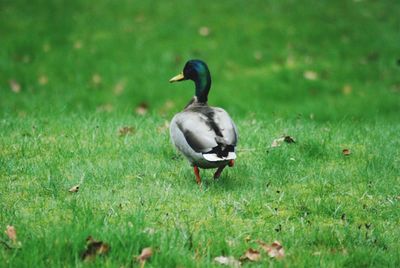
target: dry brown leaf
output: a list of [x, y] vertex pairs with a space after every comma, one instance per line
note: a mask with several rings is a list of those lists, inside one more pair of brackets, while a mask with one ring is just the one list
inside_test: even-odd
[[96, 111], [101, 112], [111, 112], [113, 109], [113, 105], [108, 103], [106, 104], [101, 105], [96, 108]]
[[144, 233], [148, 233], [146, 234], [152, 235], [156, 233], [156, 230], [155, 229], [150, 227], [146, 227], [143, 231]]
[[172, 109], [175, 105], [175, 103], [173, 101], [169, 100], [167, 100], [164, 104], [159, 111], [160, 113], [164, 115], [166, 113]]
[[149, 107], [147, 103], [146, 102], [142, 102], [136, 107], [135, 112], [139, 115], [145, 115], [147, 112]]
[[134, 19], [136, 20], [134, 21], [140, 23], [145, 21], [146, 19], [145, 15], [142, 13], [139, 14], [138, 13]]
[[286, 136], [283, 136], [274, 140], [273, 141], [271, 145], [271, 147], [279, 147], [283, 142], [290, 143], [295, 143], [295, 139], [293, 137], [285, 135]]
[[345, 149], [342, 150], [342, 154], [346, 156], [349, 156], [351, 153], [350, 149], [345, 148]]
[[210, 29], [208, 27], [204, 26], [203, 26], [201, 27], [200, 27], [198, 32], [200, 33], [198, 34], [204, 37], [209, 36], [210, 32]]
[[142, 263], [149, 259], [152, 256], [153, 252], [152, 248], [150, 247], [145, 247], [147, 248], [143, 248], [141, 254], [136, 258], [137, 260], [138, 261]]
[[175, 55], [175, 56], [174, 60], [177, 65], [180, 65], [182, 62], [182, 56], [180, 55]]
[[109, 245], [101, 241], [97, 241], [92, 238], [92, 236], [89, 236], [86, 240], [87, 244], [86, 249], [83, 253], [81, 259], [84, 261], [90, 261], [94, 259], [98, 255], [104, 255], [108, 253], [110, 249]]
[[44, 50], [42, 51], [46, 53], [50, 51], [51, 47], [49, 43], [44, 43], [42, 49]]
[[121, 95], [125, 89], [126, 85], [126, 80], [123, 79], [123, 80], [118, 81], [116, 85], [114, 87], [114, 94], [117, 95]]
[[281, 245], [279, 241], [275, 241], [271, 244], [268, 244], [260, 240], [258, 241], [257, 241], [264, 251], [272, 258], [280, 259], [284, 258], [285, 255], [283, 246]]
[[350, 85], [346, 84], [347, 85], [344, 85], [342, 89], [342, 93], [345, 95], [347, 95], [351, 94], [352, 90], [352, 87]]
[[249, 235], [248, 235], [244, 237], [244, 241], [247, 242], [249, 242], [251, 240], [251, 236]]
[[310, 80], [317, 80], [318, 78], [318, 74], [314, 71], [308, 70], [304, 72], [303, 75], [305, 79]]
[[164, 131], [169, 129], [170, 125], [168, 121], [165, 121], [164, 124], [158, 127], [158, 132], [164, 132]]
[[240, 256], [240, 260], [242, 261], [246, 261], [248, 260], [256, 262], [261, 260], [261, 256], [260, 252], [254, 249], [250, 248], [249, 248], [241, 258]]
[[234, 257], [230, 256], [228, 257], [224, 256], [214, 257], [214, 261], [222, 265], [226, 265], [232, 267], [240, 267], [241, 265], [240, 261], [236, 260]]
[[120, 137], [128, 135], [132, 135], [135, 131], [136, 130], [132, 127], [130, 127], [124, 126], [126, 127], [121, 127], [118, 131], [118, 133]]
[[22, 62], [27, 64], [27, 63], [31, 62], [31, 56], [29, 55], [24, 55], [22, 58]]
[[48, 77], [46, 75], [42, 75], [38, 77], [38, 83], [41, 85], [46, 85], [48, 82]]
[[17, 235], [15, 227], [11, 225], [7, 225], [5, 232], [5, 233], [10, 240], [14, 243], [17, 243]]
[[294, 68], [296, 64], [294, 58], [292, 56], [288, 56], [286, 60], [286, 67], [289, 68]]
[[9, 84], [11, 89], [14, 93], [20, 93], [21, 89], [21, 85], [15, 80], [11, 79], [13, 80], [9, 80]]
[[78, 50], [82, 48], [83, 46], [82, 41], [78, 40], [76, 40], [73, 45], [74, 49]]
[[172, 109], [175, 105], [175, 103], [173, 101], [169, 100], [167, 100], [164, 105], [163, 108], [166, 110], [168, 110]]
[[274, 139], [272, 143], [271, 142], [271, 147], [279, 147], [284, 140], [284, 138], [277, 138], [279, 139]]
[[263, 55], [261, 51], [255, 51], [253, 54], [254, 59], [257, 59], [255, 60], [260, 61], [263, 57]]
[[295, 141], [293, 137], [289, 136], [284, 136], [284, 141], [287, 143], [295, 143]]
[[98, 74], [96, 73], [94, 74], [93, 74], [91, 79], [93, 84], [95, 85], [99, 85], [102, 81], [102, 77]]
[[80, 187], [79, 183], [78, 185], [76, 185], [70, 188], [69, 191], [69, 192], [74, 193], [78, 192]]

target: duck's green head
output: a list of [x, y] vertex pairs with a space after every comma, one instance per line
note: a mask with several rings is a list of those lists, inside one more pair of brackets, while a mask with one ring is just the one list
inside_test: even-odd
[[211, 78], [210, 73], [208, 67], [204, 61], [198, 60], [189, 60], [185, 65], [183, 72], [174, 77], [169, 80], [171, 83], [186, 80], [190, 80], [194, 81], [196, 88], [196, 96], [198, 101], [203, 103], [207, 102], [208, 93], [210, 89], [211, 85]]

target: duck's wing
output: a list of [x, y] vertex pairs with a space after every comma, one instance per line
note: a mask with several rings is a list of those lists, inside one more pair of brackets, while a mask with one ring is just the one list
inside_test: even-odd
[[213, 117], [216, 124], [219, 128], [223, 137], [226, 142], [227, 146], [228, 145], [236, 146], [238, 139], [238, 133], [237, 128], [233, 121], [229, 115], [225, 110], [221, 108], [213, 107], [214, 108], [210, 108], [214, 111], [214, 117]]
[[215, 134], [209, 126], [207, 122], [208, 118], [204, 115], [200, 113], [189, 111], [185, 111], [176, 115], [174, 121], [179, 131], [183, 134], [184, 138], [187, 143], [195, 152], [202, 153], [208, 152], [210, 150], [214, 147], [218, 145], [215, 139]]
[[234, 152], [237, 141], [237, 130], [232, 120], [226, 112], [220, 108], [214, 108], [206, 106], [202, 106], [186, 110], [176, 115], [173, 121], [176, 125], [180, 132], [182, 132], [185, 141], [195, 152], [203, 154], [204, 158], [210, 161], [219, 161], [229, 159], [234, 159], [236, 156]]

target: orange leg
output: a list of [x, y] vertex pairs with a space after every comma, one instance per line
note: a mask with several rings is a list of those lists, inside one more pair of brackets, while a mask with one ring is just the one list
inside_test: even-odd
[[228, 164], [229, 167], [233, 167], [234, 165], [234, 160], [230, 160]]
[[225, 164], [224, 166], [218, 167], [217, 171], [214, 173], [214, 179], [218, 179], [220, 176], [222, 172], [226, 166]]
[[196, 177], [196, 181], [198, 185], [201, 185], [201, 180], [199, 172], [199, 168], [196, 166], [192, 167], [194, 168], [194, 172]]

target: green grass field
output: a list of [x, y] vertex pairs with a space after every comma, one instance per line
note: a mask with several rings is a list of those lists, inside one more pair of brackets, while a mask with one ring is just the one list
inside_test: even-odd
[[[0, 267], [139, 267], [136, 258], [144, 247], [153, 247], [153, 256], [145, 263], [144, 267], [218, 267], [214, 257], [231, 256], [238, 260], [249, 248], [259, 249], [257, 239], [270, 243], [277, 239], [284, 247], [286, 255], [281, 261], [263, 254], [261, 261], [242, 263], [247, 267], [400, 267], [400, 119], [400, 53], [400, 3], [396, 1], [201, 1], [140, 2], [136, 1], [12, 1], [0, 0]], [[214, 181], [210, 170], [200, 171], [204, 181], [201, 189], [196, 185], [191, 166], [172, 148], [166, 123], [186, 104], [194, 92], [192, 82], [169, 84], [168, 79], [181, 71], [185, 61], [192, 58], [201, 58], [209, 64], [213, 80], [209, 103], [226, 109], [237, 123], [240, 136], [236, 166], [225, 170], [219, 181]], [[89, 235], [110, 245], [109, 253], [87, 262], [80, 260]], [[272, 141], [283, 135], [295, 137], [296, 143], [270, 148]], [[17, 242], [13, 242], [4, 232], [9, 224], [17, 230]], [[135, 111], [141, 103], [149, 108], [142, 116]], [[79, 183], [78, 193], [69, 193], [69, 189]], [[343, 156], [342, 149], [350, 149], [351, 155]], [[121, 134], [122, 127], [131, 130]]]

